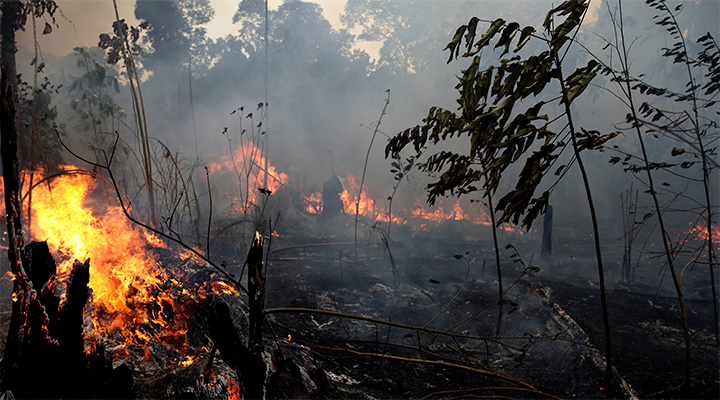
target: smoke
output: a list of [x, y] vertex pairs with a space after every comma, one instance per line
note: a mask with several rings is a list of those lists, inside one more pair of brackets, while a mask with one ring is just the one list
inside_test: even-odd
[[[164, 21], [159, 14], [149, 19], [154, 30], [142, 33], [141, 50], [136, 56], [143, 77], [142, 90], [149, 134], [165, 146], [153, 145], [160, 161], [167, 152], [188, 170], [196, 168], [192, 179], [203, 207], [202, 217], [207, 217], [209, 196], [204, 179], [204, 166], [229, 155], [255, 134], [260, 148], [268, 150], [270, 164], [289, 176], [286, 186], [304, 195], [319, 191], [328, 176], [359, 176], [389, 88], [391, 100], [370, 153], [364, 189], [384, 205], [398, 182], [383, 151], [389, 136], [420, 123], [431, 105], [456, 110], [456, 78], [465, 66], [461, 60], [446, 64], [447, 54], [442, 51], [456, 29], [475, 15], [488, 19], [500, 18], [538, 27], [552, 3], [531, 1], [502, 2], [394, 2], [354, 15], [364, 18], [369, 26], [356, 25], [352, 29], [338, 21], [331, 23], [316, 3], [288, 2], [272, 4], [268, 66], [268, 106], [264, 108], [265, 74], [263, 16], [255, 12], [252, 1], [243, 1], [246, 11], [225, 37], [212, 38], [190, 28], [182, 31], [189, 20]], [[125, 169], [127, 180], [141, 186], [140, 172], [135, 162], [136, 142], [128, 84], [119, 67], [106, 65], [98, 48], [86, 50], [92, 63], [77, 54], [45, 55], [43, 76], [62, 88], [52, 96], [52, 106], [58, 109], [57, 123], [71, 147], [88, 156], [108, 147], [113, 141], [95, 136], [92, 119], [100, 132], [119, 132], [125, 143], [118, 166]], [[631, 69], [651, 84], [683, 93], [685, 80], [683, 68], [657, 56], [673, 39], [653, 23], [651, 14], [641, 1], [625, 3], [626, 36], [633, 39]], [[608, 252], [621, 259], [622, 231], [619, 195], [633, 185], [645, 192], [642, 174], [623, 172], [624, 165], [608, 163], [612, 156], [624, 157], [611, 148], [604, 152], [584, 154], [600, 219], [602, 241]], [[591, 239], [589, 216], [577, 169], [574, 165], [553, 189], [551, 202], [555, 207], [556, 249], [568, 243], [585, 243]], [[619, 91], [607, 76], [600, 76], [574, 106], [576, 125], [606, 133], [629, 126], [625, 123], [626, 107], [606, 90]], [[677, 22], [686, 29], [682, 33], [695, 55], [699, 49], [695, 40], [707, 31], [717, 32], [717, 2], [687, 3]], [[614, 3], [594, 1], [586, 26], [576, 36], [588, 49], [613, 61], [603, 47], [613, 35], [607, 9], [615, 10]], [[662, 192], [664, 204], [671, 209], [686, 209], [703, 196], [699, 183], [658, 170], [659, 185], [684, 195]], [[58, 20], [57, 36], [75, 32], [84, 37], [111, 31], [112, 13], [91, 10], [74, 21]], [[425, 199], [425, 187], [431, 178], [414, 168], [401, 180], [393, 201], [397, 215]], [[238, 187], [227, 179], [211, 178], [214, 205], [227, 210]], [[665, 137], [647, 136], [651, 160], [669, 161], [668, 150], [680, 144]], [[31, 32], [24, 32], [18, 60], [25, 80], [31, 82]], [[112, 82], [75, 84], [98, 64], [106, 77], [118, 77], [118, 92]], [[640, 154], [636, 138], [628, 132], [609, 142], [628, 154]], [[576, 45], [567, 55], [567, 72], [589, 60], [588, 52]], [[674, 213], [670, 224], [679, 236], [697, 217], [690, 213]], [[465, 152], [469, 144], [464, 138], [443, 143], [426, 151], [426, 156], [440, 149]], [[483, 209], [478, 194], [462, 198], [463, 210], [477, 217]], [[384, 44], [375, 59], [357, 45], [370, 40]], [[508, 169], [505, 191], [511, 188], [520, 166]], [[153, 56], [161, 45], [165, 53], [177, 55], [173, 63]], [[657, 234], [649, 227], [641, 229], [641, 238], [657, 242]], [[132, 25], [137, 23], [126, 1], [120, 10]], [[648, 196], [641, 196], [639, 209], [647, 213], [651, 204]], [[694, 179], [701, 178], [697, 164], [685, 172]], [[188, 32], [182, 39], [164, 35], [175, 31]], [[702, 110], [702, 117], [713, 118], [713, 108]], [[352, 20], [350, 1], [343, 22]], [[571, 156], [565, 153], [559, 164], [570, 164]], [[670, 109], [675, 106], [669, 99], [659, 104]], [[539, 243], [528, 245], [530, 252], [539, 251]], [[134, 200], [141, 205], [143, 196], [135, 194]], [[182, 40], [190, 40], [189, 48], [180, 46]], [[555, 183], [550, 179], [542, 191]], [[65, 162], [76, 162], [66, 154]]]

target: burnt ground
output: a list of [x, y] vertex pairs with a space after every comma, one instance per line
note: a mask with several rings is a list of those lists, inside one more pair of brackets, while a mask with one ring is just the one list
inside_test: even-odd
[[[529, 382], [546, 392], [567, 398], [630, 397], [718, 398], [718, 349], [714, 343], [712, 302], [690, 294], [687, 303], [693, 348], [693, 384], [690, 392], [676, 391], [682, 379], [684, 351], [678, 301], [667, 291], [642, 281], [609, 283], [608, 297], [615, 369], [631, 389], [603, 390], [602, 356], [604, 352], [604, 335], [597, 280], [570, 272], [573, 266], [557, 265], [524, 276], [521, 264], [504, 263], [505, 287], [520, 279], [506, 297], [516, 304], [505, 304], [505, 321], [500, 340], [529, 350], [506, 353], [502, 346], [468, 353], [481, 365]], [[417, 249], [414, 256], [396, 257], [401, 284], [394, 289], [390, 260], [381, 245], [374, 249], [376, 257], [364, 260], [363, 267], [353, 267], [353, 248], [297, 248], [277, 254], [270, 277], [277, 291], [269, 288], [268, 307], [306, 307], [332, 310], [422, 326], [440, 311], [457, 292], [465, 278], [464, 259], [456, 260], [451, 256], [461, 248], [489, 249], [487, 241], [449, 244], [444, 249], [408, 246]], [[474, 313], [484, 304], [487, 308], [463, 327], [463, 332], [471, 332], [475, 335], [495, 337], [494, 323], [497, 319], [497, 308], [493, 302], [497, 291], [494, 268], [479, 261], [493, 258], [488, 250], [471, 252], [471, 270], [457, 298], [431, 325], [441, 330]], [[309, 345], [320, 343], [360, 346], [355, 324], [323, 316], [301, 314], [278, 321], [282, 335], [291, 334]], [[392, 377], [397, 387], [377, 388], [382, 397], [423, 397], [446, 390], [459, 390], [490, 383], [470, 374], [451, 373], [452, 379], [446, 382], [428, 380], [439, 375], [423, 365], [424, 384], [415, 383], [412, 374]], [[387, 352], [387, 329], [371, 326], [364, 339], [366, 352]], [[395, 364], [384, 368], [377, 364], [364, 366], [373, 370], [364, 381], [373, 382], [369, 377], [394, 375], [408, 366]], [[369, 361], [352, 356], [356, 367]], [[537, 339], [513, 342], [519, 336]], [[344, 359], [350, 355], [323, 352]], [[406, 336], [416, 339], [415, 333], [403, 331]], [[441, 353], [450, 358], [457, 354]], [[513, 362], [502, 362], [512, 357]]]
[[[676, 390], [682, 381], [685, 352], [679, 308], [679, 301], [675, 298], [656, 294], [656, 287], [631, 282], [614, 285], [607, 295], [615, 366], [621, 375], [628, 379], [641, 397], [655, 397], [720, 398], [720, 377], [718, 348], [714, 342], [712, 300], [686, 299], [692, 346], [691, 350], [693, 386], [691, 393], [682, 393]], [[547, 281], [547, 285], [553, 288], [553, 298], [574, 318], [587, 334], [593, 346], [604, 349], [603, 321], [599, 312], [600, 307], [599, 288], [593, 280], [579, 278]]]
[[[604, 340], [596, 279], [577, 273], [578, 266], [566, 261], [538, 270], [529, 267], [530, 255], [524, 253], [522, 262], [505, 248], [502, 253], [505, 292], [500, 329], [498, 333], [497, 285], [492, 247], [489, 241], [468, 240], [455, 234], [452, 242], [437, 241], [437, 231], [414, 236], [400, 231], [393, 236], [405, 239], [391, 242], [392, 260], [386, 246], [376, 236], [359, 247], [357, 263], [351, 236], [343, 232], [330, 235], [293, 234], [275, 239], [268, 266], [266, 307], [270, 310], [266, 331], [267, 350], [277, 365], [282, 358], [299, 367], [271, 378], [267, 393], [269, 398], [426, 398], [489, 397], [538, 398], [545, 394], [566, 398], [626, 398], [631, 397], [718, 398], [718, 348], [713, 345], [711, 302], [698, 295], [689, 295], [688, 306], [693, 345], [693, 383], [691, 392], [672, 391], [681, 379], [684, 353], [677, 301], [642, 276], [629, 284], [611, 280], [608, 294], [617, 379], [627, 385], [604, 388], [602, 364]], [[199, 397], [197, 378], [203, 371], [210, 347], [201, 311], [188, 338], [198, 353], [197, 362], [185, 368], [161, 360], [163, 352], [156, 350], [154, 364], [140, 363], [142, 357], [128, 358], [136, 379], [135, 390], [140, 398]], [[0, 302], [0, 326], [3, 344], [9, 317], [9, 301]], [[214, 372], [231, 380], [232, 369], [223, 362], [221, 353], [216, 356]], [[300, 307], [377, 319], [365, 320], [308, 312]], [[7, 299], [11, 285], [5, 277], [0, 283], [3, 299]], [[245, 296], [227, 298], [241, 312]], [[228, 256], [229, 271], [239, 274], [240, 266]], [[403, 326], [390, 326], [381, 322], [386, 320]]]

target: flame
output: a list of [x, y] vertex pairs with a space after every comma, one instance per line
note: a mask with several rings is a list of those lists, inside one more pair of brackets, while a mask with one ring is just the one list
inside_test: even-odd
[[[423, 220], [419, 224], [420, 228], [426, 228], [429, 223], [443, 223], [449, 221], [465, 221], [475, 224], [486, 226], [492, 226], [492, 220], [486, 208], [479, 206], [470, 213], [464, 210], [459, 199], [440, 199], [435, 206], [428, 208], [426, 204], [417, 203], [408, 209], [400, 209], [393, 212], [392, 223], [402, 225], [407, 224], [410, 219]], [[360, 187], [360, 178], [348, 173], [343, 180], [344, 190], [340, 194], [345, 214], [354, 216], [357, 208], [358, 214], [374, 221], [386, 222], [390, 220], [388, 208], [380, 203], [367, 185], [364, 185], [359, 202], [357, 197]], [[314, 215], [322, 212], [322, 195], [319, 191], [306, 195], [300, 195], [305, 204], [304, 211]], [[503, 224], [497, 229], [521, 235], [525, 233], [522, 229], [508, 224]]]
[[301, 194], [302, 199], [304, 200], [306, 204], [305, 211], [311, 214], [318, 214], [322, 212], [322, 204], [323, 206], [322, 196], [320, 192], [316, 192], [306, 196]]
[[31, 231], [35, 240], [47, 239], [51, 252], [60, 256], [61, 261], [57, 272], [59, 277], [67, 277], [71, 271], [73, 260], [91, 258], [92, 271], [89, 285], [93, 294], [93, 304], [99, 306], [103, 312], [119, 316], [108, 326], [95, 328], [109, 329], [131, 323], [148, 323], [155, 318], [138, 304], [152, 302], [153, 292], [168, 277], [157, 265], [157, 259], [150, 251], [151, 246], [158, 246], [163, 242], [149, 232], [142, 232], [131, 224], [120, 207], [107, 207], [104, 216], [96, 216], [84, 203], [94, 187], [94, 179], [85, 175], [65, 175], [49, 183], [37, 186], [33, 191], [32, 224]]
[[221, 281], [214, 281], [210, 283], [210, 285], [215, 293], [233, 294], [237, 292], [235, 288], [229, 284], [225, 282]]
[[370, 197], [368, 186], [364, 186], [359, 201], [357, 195], [360, 190], [360, 180], [355, 176], [348, 174], [345, 179], [343, 192], [340, 193], [340, 197], [343, 203], [344, 212], [350, 215], [355, 215], [357, 209], [358, 214], [362, 215], [374, 220], [382, 217], [382, 215], [386, 216], [387, 212]]
[[[708, 228], [706, 224], [702, 225], [698, 224], [691, 224], [691, 227], [685, 236], [691, 240], [698, 240], [707, 241], [710, 237]], [[712, 237], [714, 242], [718, 243], [718, 250], [720, 248], [720, 243], [717, 242], [720, 237], [720, 227], [717, 225], [715, 225], [712, 230]]]
[[144, 349], [144, 354], [143, 363], [148, 364], [154, 363], [155, 362], [154, 358], [151, 353], [148, 346], [145, 346]]
[[228, 400], [238, 400], [242, 399], [242, 395], [238, 384], [236, 380], [231, 377], [229, 373], [225, 376], [227, 377], [228, 385]]
[[420, 204], [416, 204], [411, 210], [412, 217], [421, 218], [430, 221], [439, 222], [443, 222], [451, 220], [470, 220], [470, 217], [462, 209], [459, 203], [459, 200], [457, 200], [450, 211], [446, 211], [446, 207], [441, 206], [433, 207], [430, 211]]
[[[92, 306], [88, 310], [93, 324], [85, 335], [86, 353], [95, 349], [101, 340], [121, 341], [113, 355], [115, 359], [127, 357], [130, 352], [141, 351], [138, 355], [146, 363], [154, 363], [154, 358], [147, 344], [154, 339], [181, 352], [196, 354], [186, 343], [187, 323], [192, 315], [192, 310], [209, 289], [218, 293], [237, 293], [231, 285], [211, 278], [209, 283], [193, 284], [177, 275], [171, 276], [160, 264], [154, 249], [169, 248], [162, 239], [150, 232], [135, 226], [128, 220], [119, 206], [105, 206], [116, 201], [107, 195], [106, 188], [88, 174], [60, 174], [33, 189], [31, 240], [46, 240], [52, 254], [58, 262], [56, 278], [61, 287], [66, 284], [75, 259], [91, 258], [90, 288], [92, 292]], [[194, 256], [190, 251], [179, 251], [178, 256], [184, 260]], [[62, 166], [64, 171], [77, 170], [74, 166]], [[12, 299], [17, 300], [15, 292]]]
[[286, 339], [288, 342], [291, 342], [292, 338], [292, 335], [290, 334], [289, 333]]
[[[232, 154], [215, 157], [216, 161], [208, 164], [208, 170], [214, 177], [237, 180], [240, 186], [239, 190], [240, 196], [232, 196], [233, 203], [241, 210], [248, 210], [250, 205], [258, 203], [259, 191], [256, 189], [265, 187], [265, 158], [260, 150], [251, 142], [239, 144]], [[267, 190], [274, 192], [288, 183], [288, 175], [278, 170], [268, 162]]]
[[189, 355], [183, 360], [181, 360], [178, 364], [178, 365], [183, 367], [187, 367], [193, 364], [195, 360], [190, 356]]

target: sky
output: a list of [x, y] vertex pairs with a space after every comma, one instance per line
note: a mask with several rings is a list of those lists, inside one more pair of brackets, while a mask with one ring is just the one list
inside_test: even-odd
[[[83, 46], [89, 47], [97, 45], [99, 33], [109, 32], [114, 16], [113, 4], [111, 0], [57, 0], [60, 10], [56, 17], [58, 27], [54, 27], [53, 33], [49, 35], [40, 35], [45, 21], [37, 21], [38, 40], [41, 53], [61, 56], [70, 53], [74, 47]], [[222, 37], [236, 31], [237, 27], [233, 25], [232, 19], [240, 0], [209, 0], [216, 12], [213, 20], [208, 26], [208, 35], [212, 38]], [[340, 27], [340, 16], [347, 0], [315, 0], [323, 9], [325, 16], [334, 27]], [[138, 24], [134, 17], [135, 0], [117, 0], [119, 16], [134, 24]], [[18, 33], [18, 45], [27, 49], [33, 49], [33, 35], [32, 28], [29, 23], [26, 31]], [[283, 0], [270, 0], [269, 5], [270, 9], [277, 8]]]
[[[39, 51], [44, 55], [62, 56], [71, 53], [74, 47], [91, 47], [97, 45], [99, 34], [109, 32], [114, 17], [113, 0], [58, 0], [60, 11], [56, 16], [57, 25], [51, 35], [40, 35], [45, 21], [37, 21]], [[236, 32], [237, 27], [231, 22], [240, 0], [209, 0], [215, 11], [215, 17], [207, 26], [209, 37], [215, 39]], [[340, 19], [348, 0], [306, 0], [318, 4], [322, 7], [325, 18], [337, 29], [342, 27]], [[134, 16], [135, 0], [117, 0], [119, 15], [134, 26], [138, 23]], [[33, 32], [30, 24], [25, 32], [20, 32], [17, 37], [19, 46], [29, 51], [33, 49]], [[373, 42], [363, 42], [358, 40], [356, 47], [364, 50], [374, 59], [378, 59], [381, 43]], [[585, 21], [585, 26], [591, 26], [598, 19], [598, 11], [602, 3], [600, 0], [595, 0], [590, 2], [590, 9]], [[284, 0], [269, 0], [270, 9], [276, 9]], [[502, 2], [498, 0], [484, 0]]]

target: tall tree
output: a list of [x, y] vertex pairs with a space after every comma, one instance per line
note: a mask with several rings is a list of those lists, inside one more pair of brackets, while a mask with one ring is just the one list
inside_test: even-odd
[[15, 104], [17, 100], [17, 87], [18, 83], [15, 57], [16, 49], [15, 32], [24, 26], [30, 13], [35, 17], [47, 15], [52, 18], [58, 6], [51, 0], [35, 0], [28, 2], [5, 0], [0, 3], [0, 11], [2, 15], [0, 22], [1, 50], [0, 107], [0, 152], [2, 159], [8, 244], [8, 259], [13, 276], [12, 313], [8, 329], [4, 356], [0, 364], [0, 392], [11, 390], [18, 380], [17, 365], [21, 357], [21, 349], [24, 338], [21, 328], [23, 310], [29, 306], [32, 285], [24, 269], [20, 255], [24, 245], [21, 214], [22, 209], [19, 172], [18, 139], [15, 118]]
[[145, 55], [144, 60], [147, 68], [154, 70], [163, 70], [167, 68], [180, 68], [186, 64], [189, 57], [196, 59], [202, 58], [203, 46], [207, 38], [205, 25], [211, 21], [214, 16], [214, 11], [208, 0], [178, 0], [172, 1], [138, 0], [136, 4], [135, 15], [138, 20], [148, 22], [150, 28], [146, 35], [146, 41], [153, 49]]

